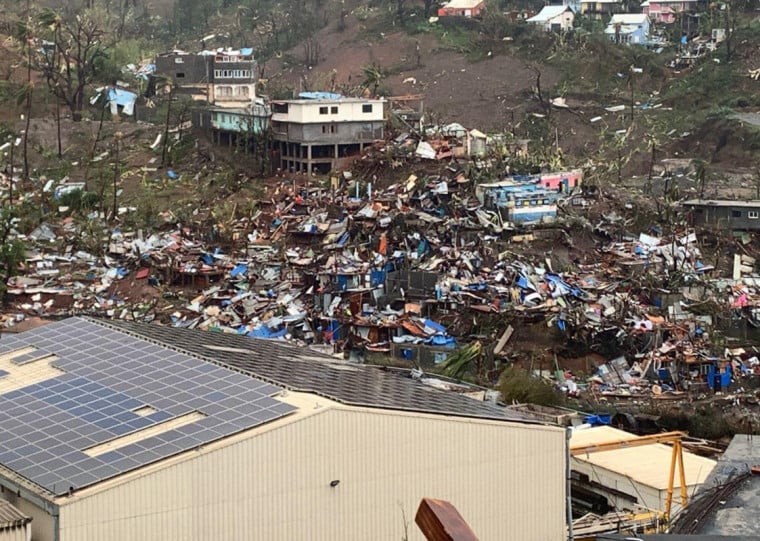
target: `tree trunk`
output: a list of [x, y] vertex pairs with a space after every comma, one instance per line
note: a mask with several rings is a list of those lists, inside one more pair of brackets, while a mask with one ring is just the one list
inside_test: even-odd
[[24, 177], [25, 182], [29, 180], [28, 146], [28, 141], [30, 125], [32, 102], [32, 97], [33, 91], [31, 73], [32, 51], [30, 44], [27, 41], [27, 89], [25, 113], [26, 113], [26, 123], [23, 143]]
[[118, 138], [116, 141], [116, 147], [114, 167], [113, 187], [112, 198], [112, 203], [113, 207], [112, 214], [112, 221], [116, 221], [117, 216], [118, 212], [117, 203], [117, 195], [118, 183], [120, 175], [120, 141]]
[[174, 92], [174, 88], [172, 85], [169, 95], [166, 118], [165, 123], [164, 138], [162, 152], [162, 157], [161, 164], [162, 166], [166, 165], [167, 159], [168, 140], [169, 134], [169, 130], [171, 110], [171, 106], [173, 98]]
[[30, 176], [29, 173], [28, 148], [28, 142], [30, 126], [33, 87], [29, 86], [27, 93], [26, 118], [25, 119], [25, 131], [23, 141], [24, 178], [24, 180], [28, 181]]
[[14, 150], [16, 139], [16, 135], [11, 133], [11, 144], [9, 156], [10, 160], [10, 171], [9, 194], [9, 205], [12, 206], [13, 204], [13, 187], [14, 165]]
[[85, 179], [84, 177], [85, 185], [85, 191], [88, 191], [88, 182], [90, 167], [95, 155], [97, 145], [99, 141], [102, 130], [105, 115], [106, 111], [106, 107], [104, 106], [101, 111], [101, 115], [94, 141], [90, 151], [89, 159], [88, 160], [85, 171]]
[[55, 96], [56, 104], [56, 118], [57, 140], [57, 155], [60, 160], [62, 157], [62, 151], [61, 128], [60, 101], [58, 96]]

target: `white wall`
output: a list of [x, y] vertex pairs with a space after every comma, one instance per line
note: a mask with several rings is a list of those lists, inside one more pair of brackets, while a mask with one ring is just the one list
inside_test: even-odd
[[[635, 481], [631, 478], [590, 463], [572, 458], [572, 469], [587, 475], [590, 480], [608, 487], [626, 493], [638, 499], [636, 504], [651, 510], [664, 511], [666, 502], [667, 491], [648, 486]], [[630, 511], [634, 510], [634, 505], [628, 499], [617, 496], [600, 488], [593, 488], [594, 491], [607, 497], [608, 501], [618, 509]], [[680, 487], [675, 487], [671, 512], [672, 516], [681, 509], [680, 502]], [[695, 491], [695, 486], [689, 486], [687, 493], [691, 496]], [[663, 468], [669, 468], [669, 463], [663, 464]], [[678, 484], [677, 478], [675, 484]]]
[[[196, 541], [293, 541], [297, 540], [330, 541], [369, 539], [376, 541], [398, 541], [404, 537], [404, 512], [408, 523], [410, 541], [423, 539], [413, 520], [421, 498], [427, 496], [451, 500], [483, 541], [513, 539], [524, 541], [560, 540], [564, 538], [564, 431], [560, 429], [374, 411], [325, 408], [320, 412], [211, 452], [200, 451], [195, 458], [138, 477], [88, 497], [81, 497], [61, 508], [61, 541]], [[337, 487], [329, 487], [332, 480], [341, 480]]]
[[[230, 102], [251, 103], [255, 98], [255, 84], [239, 84], [217, 83], [213, 85], [214, 98], [215, 102]], [[247, 94], [243, 93], [247, 90]]]
[[[319, 123], [324, 124], [332, 122], [345, 122], [350, 121], [355, 122], [384, 120], [383, 108], [384, 102], [379, 100], [344, 101], [340, 100], [332, 101], [316, 101], [311, 102], [307, 101], [289, 102], [288, 107], [288, 113], [273, 113], [272, 121], [303, 123]], [[372, 105], [372, 112], [366, 113], [362, 110], [363, 105]], [[321, 114], [319, 110], [326, 108], [327, 114]], [[337, 106], [337, 113], [332, 112]]]

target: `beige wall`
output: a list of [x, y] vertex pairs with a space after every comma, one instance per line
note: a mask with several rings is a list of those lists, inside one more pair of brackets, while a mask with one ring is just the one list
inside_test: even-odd
[[31, 525], [22, 526], [5, 529], [0, 529], [0, 541], [29, 541], [28, 534], [28, 529]]
[[[14, 506], [25, 515], [32, 518], [31, 526], [32, 534], [32, 541], [54, 541], [53, 536], [54, 524], [53, 517], [44, 510], [22, 498], [16, 497], [16, 495], [6, 490], [0, 493], [0, 498], [10, 502]], [[0, 541], [9, 541], [7, 537], [3, 537], [4, 532], [0, 532]], [[16, 539], [12, 537], [9, 539]]]
[[[447, 499], [453, 502], [483, 541], [513, 539], [528, 541], [561, 540], [564, 536], [564, 433], [561, 429], [363, 410], [326, 408], [316, 413], [211, 452], [200, 451], [196, 457], [77, 499], [61, 508], [61, 541], [178, 540], [353, 541], [363, 539], [397, 541], [404, 537], [404, 512], [409, 523], [409, 540], [423, 539], [413, 521], [417, 505], [423, 496]], [[330, 488], [331, 480], [340, 480], [338, 487]]]

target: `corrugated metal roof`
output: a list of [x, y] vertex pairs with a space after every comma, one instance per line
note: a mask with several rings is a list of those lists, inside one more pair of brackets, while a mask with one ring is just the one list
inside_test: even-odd
[[483, 0], [452, 0], [442, 6], [445, 8], [450, 9], [472, 9], [482, 4], [483, 4]]
[[641, 13], [636, 13], [634, 14], [626, 13], [624, 14], [614, 14], [611, 19], [609, 23], [611, 25], [617, 24], [630, 25], [644, 24], [648, 19], [648, 15]]
[[505, 408], [457, 394], [433, 388], [411, 378], [408, 371], [400, 371], [376, 366], [340, 363], [331, 357], [293, 345], [276, 341], [257, 339], [239, 335], [177, 328], [117, 320], [92, 320], [180, 350], [245, 372], [253, 376], [295, 391], [309, 392], [349, 405], [493, 419], [535, 423], [533, 419], [509, 411]]
[[3, 530], [25, 525], [33, 520], [22, 513], [18, 509], [8, 502], [4, 500], [0, 500], [0, 530]]
[[544, 6], [538, 14], [526, 20], [526, 22], [547, 22], [569, 10], [572, 11], [571, 7], [564, 5], [551, 5], [547, 6]]

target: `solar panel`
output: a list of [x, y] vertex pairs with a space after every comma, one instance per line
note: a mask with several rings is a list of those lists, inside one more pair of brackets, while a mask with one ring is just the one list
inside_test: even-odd
[[[0, 344], [0, 354], [32, 346], [37, 350], [20, 357], [21, 363], [55, 354], [54, 365], [65, 372], [50, 379], [0, 394], [0, 463], [57, 495], [65, 494], [70, 487], [81, 488], [176, 454], [273, 420], [293, 412], [295, 408], [268, 397], [280, 391], [278, 387], [79, 318], [73, 318], [9, 337]], [[204, 418], [99, 455], [85, 452], [100, 445], [192, 412], [201, 412]], [[155, 413], [141, 416], [134, 411], [147, 406]], [[10, 375], [0, 371], [0, 378]]]

